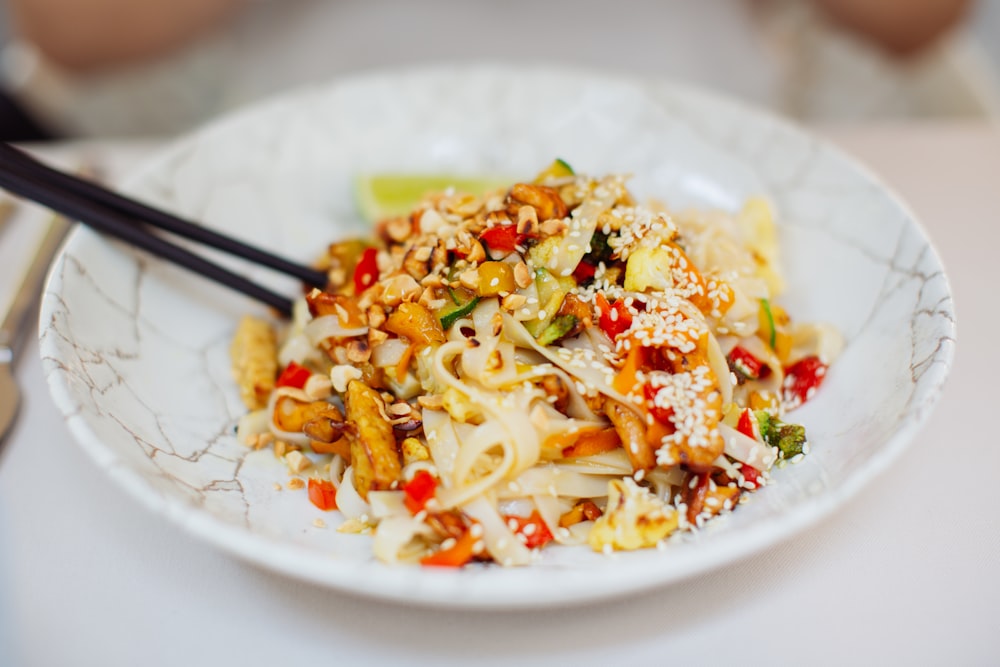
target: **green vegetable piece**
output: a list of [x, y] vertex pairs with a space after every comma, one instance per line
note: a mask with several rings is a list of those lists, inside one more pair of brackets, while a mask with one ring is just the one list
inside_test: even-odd
[[536, 176], [535, 183], [541, 183], [551, 179], [558, 178], [562, 178], [575, 175], [573, 168], [564, 160], [560, 158], [556, 158], [552, 163]]
[[772, 350], [775, 349], [776, 343], [776, 327], [773, 315], [770, 306], [769, 299], [761, 299], [760, 301], [768, 322], [769, 338], [769, 343]]
[[470, 314], [474, 310], [480, 299], [479, 297], [475, 297], [464, 303], [459, 303], [454, 293], [451, 293], [452, 299], [455, 303], [451, 304], [447, 304], [438, 311], [438, 317], [444, 330], [448, 330], [456, 321]]
[[355, 200], [363, 221], [375, 222], [389, 217], [407, 215], [429, 192], [440, 192], [450, 187], [459, 192], [466, 192], [477, 195], [509, 186], [511, 179], [504, 177], [482, 175], [466, 176], [457, 176], [445, 174], [401, 173], [385, 173], [360, 173], [355, 180]]
[[538, 345], [547, 346], [559, 340], [564, 337], [576, 327], [579, 321], [575, 315], [569, 314], [556, 316], [552, 321], [543, 331], [537, 339]]
[[575, 173], [574, 169], [567, 162], [561, 158], [556, 158], [552, 167], [556, 171], [561, 175], [574, 175]]
[[756, 417], [761, 434], [767, 443], [771, 427], [771, 415], [765, 410], [758, 410], [753, 412], [755, 417]]
[[804, 452], [804, 448], [806, 441], [806, 434], [804, 425], [785, 423], [765, 411], [761, 410], [755, 412], [763, 439], [769, 445], [778, 448], [782, 458], [789, 459]]
[[602, 261], [606, 263], [610, 262], [614, 253], [614, 249], [609, 245], [609, 235], [608, 235], [597, 229], [594, 233], [590, 242], [590, 252], [585, 257], [589, 262], [595, 265]]
[[566, 296], [577, 284], [572, 277], [558, 277], [543, 268], [535, 268], [535, 284], [537, 289], [540, 307], [540, 312], [544, 310], [545, 316], [524, 322], [525, 327], [534, 338], [539, 339], [555, 318]]

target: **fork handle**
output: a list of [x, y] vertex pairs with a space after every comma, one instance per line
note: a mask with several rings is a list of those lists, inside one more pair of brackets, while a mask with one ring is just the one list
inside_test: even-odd
[[54, 216], [44, 237], [37, 249], [33, 259], [0, 325], [0, 361], [12, 361], [14, 354], [14, 348], [23, 330], [27, 313], [37, 304], [37, 300], [53, 258], [60, 247], [70, 227], [70, 222], [60, 216]]

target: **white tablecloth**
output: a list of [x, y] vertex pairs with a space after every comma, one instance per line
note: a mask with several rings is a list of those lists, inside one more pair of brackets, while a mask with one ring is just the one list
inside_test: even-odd
[[[1000, 285], [1000, 130], [978, 124], [896, 126], [829, 129], [824, 133], [866, 161], [911, 203], [942, 253], [956, 294], [959, 328], [956, 364], [943, 399], [931, 419], [897, 463], [830, 519], [742, 563], [633, 598], [557, 610], [510, 613], [444, 611], [392, 605], [339, 594], [259, 570], [199, 542], [138, 505], [100, 471], [73, 442], [49, 398], [34, 343], [26, 346], [17, 373], [26, 395], [19, 426], [0, 461], [0, 665], [329, 665], [390, 664], [433, 665], [792, 664], [1000, 664], [1000, 535], [994, 475], [1000, 468], [1000, 449], [989, 426], [1000, 323], [995, 286]], [[28, 251], [27, 213], [0, 242], [0, 292], [8, 296], [11, 272]], [[93, 154], [113, 171], [126, 169], [146, 146], [98, 145]], [[76, 150], [61, 155], [73, 164]]]

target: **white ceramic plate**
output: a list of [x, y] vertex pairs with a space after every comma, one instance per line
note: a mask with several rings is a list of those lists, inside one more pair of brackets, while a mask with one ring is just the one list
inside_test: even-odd
[[[351, 181], [360, 170], [533, 174], [557, 155], [587, 173], [630, 172], [632, 191], [671, 203], [737, 209], [747, 196], [764, 193], [778, 205], [788, 290], [782, 301], [796, 318], [834, 322], [849, 341], [816, 400], [794, 414], [809, 430], [813, 453], [802, 463], [776, 472], [777, 482], [711, 528], [664, 551], [650, 550], [607, 557], [582, 548], [552, 548], [540, 562], [528, 568], [479, 567], [456, 571], [384, 566], [371, 558], [369, 538], [336, 532], [337, 515], [316, 511], [302, 492], [274, 491], [273, 484], [288, 482], [287, 469], [268, 452], [250, 452], [234, 439], [233, 424], [244, 411], [230, 377], [227, 349], [238, 316], [261, 308], [215, 285], [79, 228], [52, 273], [42, 312], [41, 351], [53, 397], [85, 450], [129, 493], [200, 538], [263, 567], [343, 590], [413, 603], [487, 608], [549, 605], [602, 598], [660, 585], [725, 564], [788, 537], [844, 502], [900, 453], [927, 416], [940, 394], [955, 349], [952, 298], [939, 258], [912, 214], [878, 180], [833, 148], [779, 120], [714, 96], [668, 84], [576, 71], [473, 66], [376, 73], [294, 93], [228, 117], [171, 146], [129, 184], [129, 190], [159, 205], [293, 257], [310, 260], [332, 239], [358, 230]], [[231, 265], [293, 294], [296, 286], [232, 261]], [[331, 525], [326, 530], [312, 525], [317, 517]]]

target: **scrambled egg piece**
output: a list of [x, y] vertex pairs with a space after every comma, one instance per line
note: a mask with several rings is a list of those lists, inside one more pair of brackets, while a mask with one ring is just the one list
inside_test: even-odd
[[450, 386], [443, 394], [443, 407], [455, 421], [463, 423], [477, 423], [481, 421], [482, 415], [482, 410], [468, 397], [460, 391]]
[[595, 523], [588, 536], [589, 545], [596, 551], [619, 550], [630, 550], [651, 547], [677, 529], [679, 522], [678, 512], [667, 506], [645, 488], [639, 486], [630, 478], [610, 481], [607, 508], [605, 512]]

